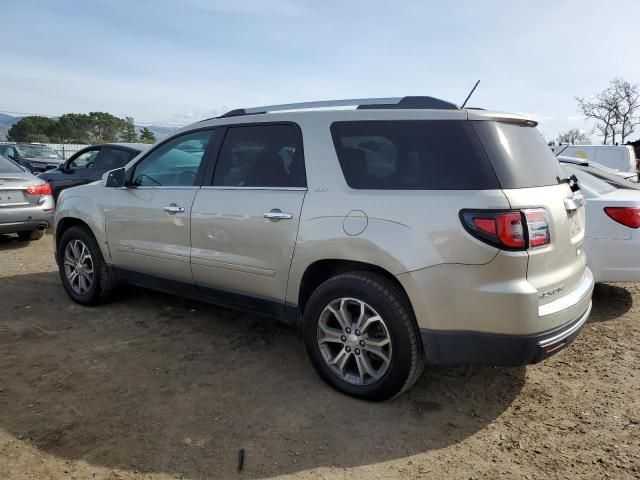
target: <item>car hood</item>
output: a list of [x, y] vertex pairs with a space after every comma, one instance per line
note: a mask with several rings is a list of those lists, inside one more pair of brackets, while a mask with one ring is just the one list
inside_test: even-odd
[[62, 164], [64, 161], [64, 159], [48, 158], [42, 158], [26, 157], [22, 157], [21, 160], [32, 162], [51, 164]]

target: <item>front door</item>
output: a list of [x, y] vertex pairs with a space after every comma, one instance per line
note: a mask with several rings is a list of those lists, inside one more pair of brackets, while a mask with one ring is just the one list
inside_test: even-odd
[[191, 208], [200, 184], [201, 167], [212, 133], [211, 129], [193, 132], [176, 137], [155, 148], [135, 165], [128, 188], [110, 188], [105, 208], [106, 226], [109, 249], [114, 265], [127, 270], [191, 284], [193, 280], [190, 267], [190, 222]]
[[227, 131], [219, 154], [211, 187], [206, 185], [197, 193], [192, 212], [192, 241], [191, 264], [195, 282], [205, 292], [230, 303], [242, 302], [243, 306], [278, 315], [283, 314], [286, 284], [298, 230], [299, 220], [306, 189], [306, 182], [301, 135], [298, 127], [291, 124], [265, 124], [259, 125], [230, 127]]

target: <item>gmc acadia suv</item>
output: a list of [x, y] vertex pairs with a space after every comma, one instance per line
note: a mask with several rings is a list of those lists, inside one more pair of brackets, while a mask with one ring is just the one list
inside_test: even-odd
[[385, 400], [411, 387], [426, 364], [457, 364], [522, 365], [541, 361], [574, 340], [590, 313], [593, 282], [583, 251], [584, 203], [577, 185], [565, 175], [535, 127], [537, 123], [517, 115], [467, 109], [430, 97], [406, 97], [283, 105], [239, 110], [188, 126], [120, 168], [104, 174], [103, 181], [62, 191], [56, 215], [56, 256], [63, 285], [72, 299], [84, 305], [104, 302], [118, 283], [132, 284], [276, 317], [301, 329], [311, 361], [322, 379], [344, 393], [370, 400]]

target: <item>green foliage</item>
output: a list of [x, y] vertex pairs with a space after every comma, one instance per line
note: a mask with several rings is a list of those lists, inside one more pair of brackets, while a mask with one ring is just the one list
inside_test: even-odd
[[125, 123], [121, 132], [120, 136], [123, 142], [134, 143], [138, 141], [138, 137], [134, 123], [134, 119], [131, 117], [125, 117]]
[[39, 116], [32, 116], [30, 117], [24, 117], [10, 128], [7, 134], [7, 139], [10, 141], [24, 142], [49, 141], [51, 137], [55, 135], [56, 121], [47, 117]]
[[[121, 141], [136, 142], [138, 138], [133, 118], [129, 117], [123, 119], [105, 112], [91, 112], [87, 114], [66, 114], [56, 119], [39, 116], [24, 117], [11, 127], [7, 135], [8, 140], [19, 142], [66, 143], [104, 143]], [[148, 143], [156, 142], [153, 132], [145, 127], [141, 132], [141, 141]]]
[[140, 131], [140, 141], [143, 143], [155, 143], [156, 139], [154, 133], [146, 127], [143, 127]]

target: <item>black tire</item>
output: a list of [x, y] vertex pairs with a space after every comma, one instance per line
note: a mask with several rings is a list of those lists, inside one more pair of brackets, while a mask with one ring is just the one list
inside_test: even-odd
[[[101, 252], [93, 235], [87, 228], [80, 226], [73, 226], [64, 232], [61, 237], [57, 250], [59, 271], [61, 280], [68, 295], [76, 302], [83, 305], [96, 305], [107, 301], [111, 295], [116, 285], [116, 283], [112, 273], [105, 262]], [[65, 250], [68, 244], [74, 240], [79, 240], [83, 242], [89, 250], [93, 263], [94, 278], [92, 283], [87, 292], [83, 294], [75, 292], [65, 272], [64, 263]]]
[[[303, 336], [308, 354], [314, 367], [323, 380], [338, 390], [352, 396], [371, 401], [383, 401], [400, 394], [409, 388], [419, 377], [424, 369], [425, 357], [420, 335], [412, 309], [406, 296], [395, 284], [383, 276], [372, 272], [352, 272], [335, 276], [324, 282], [312, 294], [306, 306], [303, 318]], [[357, 385], [343, 379], [329, 367], [320, 349], [318, 342], [318, 324], [323, 310], [330, 304], [340, 298], [352, 298], [364, 302], [370, 306], [384, 319], [389, 335], [393, 353], [386, 371], [379, 380], [369, 384]]]
[[16, 233], [21, 241], [33, 241], [38, 240], [42, 238], [44, 234], [44, 230], [34, 229], [36, 230], [22, 231]]

